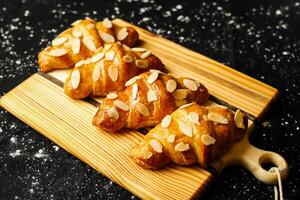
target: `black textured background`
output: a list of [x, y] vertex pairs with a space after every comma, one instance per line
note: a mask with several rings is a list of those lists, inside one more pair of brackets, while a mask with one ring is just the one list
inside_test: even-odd
[[[88, 16], [99, 21], [105, 17], [113, 18], [117, 17], [122, 18], [228, 65], [240, 71], [280, 89], [280, 98], [266, 117], [253, 133], [250, 139], [253, 144], [261, 148], [278, 152], [286, 158], [290, 166], [290, 175], [283, 185], [285, 199], [300, 199], [300, 147], [299, 112], [300, 92], [299, 88], [300, 70], [300, 1], [258, 0], [238, 1], [173, 1], [146, 0], [140, 1], [127, 0], [111, 1], [75, 1], [67, 0], [63, 1], [53, 0], [0, 0], [0, 95], [4, 94], [32, 74], [37, 71], [36, 59], [38, 51], [49, 43], [50, 39], [70, 25], [74, 20]], [[136, 199], [133, 195], [101, 175], [2, 109], [0, 113], [0, 199]], [[205, 199], [273, 199], [273, 187], [260, 183], [247, 171], [239, 167], [229, 167], [219, 176], [204, 195]]]

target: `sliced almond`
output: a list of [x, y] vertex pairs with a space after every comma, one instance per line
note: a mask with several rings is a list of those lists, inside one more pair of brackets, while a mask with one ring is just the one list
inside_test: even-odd
[[161, 124], [162, 128], [168, 128], [170, 126], [172, 119], [170, 115], [166, 115], [162, 120]]
[[74, 26], [78, 25], [82, 20], [77, 20], [75, 21], [70, 25]]
[[188, 112], [187, 111], [182, 109], [178, 109], [178, 113], [179, 111], [183, 117], [186, 118], [188, 114]]
[[207, 115], [207, 119], [214, 122], [222, 124], [227, 124], [229, 123], [227, 118], [217, 113], [213, 112], [209, 112]]
[[109, 99], [114, 99], [118, 98], [118, 94], [116, 93], [110, 93], [105, 97]]
[[185, 89], [179, 89], [175, 90], [173, 93], [172, 91], [172, 96], [176, 99], [181, 100], [186, 98], [187, 96], [187, 90]]
[[157, 95], [155, 91], [150, 89], [147, 94], [147, 99], [149, 103], [153, 101], [159, 100], [158, 99]]
[[[200, 92], [205, 92], [206, 91], [206, 88], [205, 87], [200, 87], [201, 85], [200, 82], [196, 81], [197, 84]], [[200, 88], [199, 87], [200, 87]]]
[[152, 74], [152, 72], [156, 72], [160, 74], [164, 74], [165, 73], [161, 71], [156, 69], [151, 69], [149, 70]]
[[117, 35], [117, 39], [121, 41], [125, 39], [128, 35], [127, 29], [128, 28], [124, 27], [121, 29], [120, 30]]
[[136, 77], [134, 77], [130, 79], [125, 83], [126, 88], [127, 87], [136, 82], [137, 78], [136, 80]]
[[95, 45], [94, 40], [91, 36], [87, 36], [89, 37], [84, 37], [83, 40], [84, 45], [90, 50], [92, 51], [96, 51], [96, 49], [97, 49]]
[[99, 62], [101, 63], [97, 63], [94, 68], [92, 77], [94, 82], [98, 80], [100, 76], [101, 68], [103, 66], [103, 62]]
[[237, 128], [245, 129], [244, 121], [243, 117], [244, 119], [244, 114], [238, 109], [235, 113], [234, 118], [235, 124]]
[[168, 80], [166, 84], [166, 88], [169, 93], [171, 93], [175, 90], [177, 86], [177, 82], [175, 80], [171, 79], [169, 80]]
[[141, 54], [140, 58], [142, 59], [146, 59], [148, 57], [152, 54], [152, 52], [148, 50], [148, 51], [145, 52]]
[[137, 98], [138, 90], [138, 86], [135, 82], [132, 87], [132, 99], [136, 100], [135, 99]]
[[107, 115], [108, 113], [109, 117], [114, 119], [117, 120], [119, 119], [119, 114], [117, 110], [113, 107], [109, 108], [107, 111]]
[[197, 102], [193, 102], [191, 103], [185, 104], [179, 107], [179, 109], [183, 109], [195, 104]]
[[127, 87], [132, 84], [136, 82], [138, 80], [142, 78], [141, 76], [136, 76], [132, 78], [125, 83], [126, 88]]
[[90, 30], [96, 27], [95, 26], [94, 24], [88, 24], [87, 27], [88, 30]]
[[148, 67], [148, 65], [145, 61], [141, 60], [136, 60], [135, 63], [138, 68], [140, 68], [144, 69]]
[[190, 149], [189, 144], [186, 144], [182, 142], [178, 143], [175, 147], [175, 150], [181, 152], [182, 152], [186, 151]]
[[156, 72], [152, 72], [148, 77], [147, 81], [150, 85], [151, 84], [157, 80], [159, 74]]
[[211, 107], [216, 107], [220, 108], [228, 110], [227, 109], [229, 108], [227, 106], [221, 105], [217, 104], [219, 105], [215, 105]]
[[190, 112], [188, 115], [188, 120], [194, 124], [199, 125], [200, 125], [199, 118], [199, 114], [195, 112]]
[[201, 140], [203, 144], [207, 146], [215, 143], [216, 142], [215, 138], [214, 138], [208, 134], [204, 134], [201, 136]]
[[71, 43], [71, 46], [73, 54], [78, 54], [80, 51], [80, 47], [81, 43], [79, 38], [74, 38]]
[[61, 45], [67, 41], [67, 38], [65, 37], [61, 37], [57, 38], [56, 37], [53, 41], [52, 39], [52, 46], [57, 46]]
[[106, 18], [104, 18], [103, 23], [103, 25], [104, 27], [109, 29], [112, 28], [112, 23], [110, 19]]
[[148, 117], [150, 113], [148, 107], [143, 104], [144, 103], [137, 102], [136, 105], [137, 111], [141, 114], [147, 117], [147, 115]]
[[115, 100], [114, 103], [116, 106], [122, 110], [127, 111], [129, 110], [129, 106], [124, 102], [121, 100]]
[[182, 122], [179, 122], [179, 128], [182, 133], [189, 137], [192, 137], [193, 136], [193, 132], [192, 128]]
[[115, 42], [115, 38], [111, 35], [107, 33], [100, 31], [99, 30], [99, 34], [102, 40], [106, 43], [111, 43]]
[[[98, 53], [103, 49], [105, 48], [101, 46], [100, 47], [96, 49], [97, 54]], [[103, 52], [102, 51], [102, 53], [103, 53]]]
[[177, 107], [179, 107], [188, 103], [185, 99], [182, 99], [178, 100], [180, 99], [175, 99], [175, 103]]
[[85, 60], [82, 60], [78, 62], [73, 66], [76, 67], [80, 67], [84, 65], [85, 64]]
[[93, 23], [94, 23], [96, 22], [92, 19], [88, 17], [85, 17], [85, 20], [87, 20]]
[[131, 51], [131, 48], [124, 44], [122, 44], [122, 48], [123, 47], [125, 51]]
[[113, 51], [109, 51], [105, 53], [105, 60], [109, 60], [110, 61], [114, 60], [115, 54], [115, 52]]
[[136, 48], [131, 48], [132, 51], [139, 52], [143, 52], [147, 51], [147, 49], [138, 47], [134, 47]]
[[76, 38], [78, 38], [82, 36], [82, 33], [77, 29], [73, 29], [72, 32], [72, 36]]
[[104, 47], [103, 52], [105, 53], [106, 52], [112, 48], [112, 44], [105, 44]]
[[175, 142], [175, 137], [176, 137], [173, 133], [173, 135], [168, 136], [167, 141], [168, 142], [172, 144]]
[[111, 79], [113, 82], [117, 81], [118, 77], [118, 72], [119, 74], [118, 69], [118, 67], [114, 65], [110, 65], [108, 69], [108, 74]]
[[71, 86], [73, 89], [77, 89], [79, 85], [80, 81], [80, 74], [79, 70], [74, 70], [71, 75], [71, 79], [70, 80]]
[[147, 151], [146, 150], [143, 154], [142, 158], [146, 160], [151, 158], [153, 154], [151, 152]]
[[68, 53], [67, 52], [65, 49], [59, 48], [61, 49], [56, 49], [50, 50], [47, 54], [54, 57], [59, 57], [64, 55]]
[[90, 64], [91, 63], [91, 59], [89, 58], [88, 57], [85, 61], [85, 64]]
[[150, 141], [150, 145], [153, 149], [155, 151], [158, 153], [162, 153], [162, 147], [161, 143], [157, 140], [155, 139], [151, 139]]
[[128, 55], [124, 55], [123, 57], [123, 61], [129, 63], [130, 63], [134, 60], [133, 59], [132, 57]]
[[91, 58], [91, 63], [93, 63], [97, 62], [103, 58], [104, 57], [104, 53], [100, 52], [102, 53], [99, 53], [95, 55]]
[[153, 137], [157, 139], [161, 139], [161, 136], [159, 134], [155, 133], [153, 133], [152, 136]]
[[193, 91], [197, 91], [198, 87], [195, 81], [193, 80], [188, 79], [184, 79], [183, 82], [184, 86], [190, 90]]
[[199, 81], [195, 80], [194, 81], [196, 84], [198, 89], [201, 85], [201, 83]]

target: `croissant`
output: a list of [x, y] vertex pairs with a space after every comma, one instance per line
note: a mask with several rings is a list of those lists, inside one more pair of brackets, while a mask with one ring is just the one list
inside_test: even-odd
[[106, 98], [103, 101], [93, 119], [93, 124], [107, 131], [114, 132], [124, 127], [132, 129], [137, 129], [157, 125], [162, 119], [166, 115], [171, 113], [183, 104], [194, 101], [200, 104], [205, 102], [208, 98], [208, 92], [206, 88], [197, 81], [187, 78], [176, 78], [170, 75], [154, 70], [149, 71], [134, 77], [125, 83], [127, 87], [124, 91], [108, 94]]
[[171, 114], [164, 117], [161, 123], [151, 130], [144, 137], [140, 144], [133, 148], [129, 154], [134, 160], [138, 164], [144, 168], [149, 169], [158, 169], [163, 167], [172, 161], [174, 163], [180, 165], [189, 165], [197, 163], [203, 168], [205, 168], [218, 156], [232, 146], [234, 142], [242, 138], [242, 136], [247, 132], [247, 119], [243, 113], [239, 110], [237, 110], [234, 115], [229, 109], [222, 107], [204, 107], [194, 103], [184, 105]]
[[75, 64], [75, 67], [66, 80], [64, 86], [65, 93], [72, 98], [81, 99], [90, 96], [104, 96], [110, 91], [121, 91], [125, 89], [125, 83], [133, 77], [150, 69], [156, 69], [164, 71], [164, 65], [159, 59], [148, 50], [141, 48], [130, 48], [117, 42], [117, 43], [110, 44], [101, 49], [97, 50], [93, 57], [86, 59]]
[[78, 20], [72, 24], [72, 27], [66, 30], [60, 34], [52, 41], [52, 45], [46, 48], [39, 53], [38, 58], [38, 62], [41, 71], [46, 72], [51, 71], [55, 69], [61, 69], [70, 68], [74, 66], [74, 64], [81, 60], [91, 57], [98, 48], [103, 47], [105, 43], [112, 43], [117, 40], [130, 47], [132, 47], [137, 43], [138, 39], [138, 33], [134, 28], [130, 27], [119, 27], [114, 24], [108, 19], [106, 18], [101, 22], [96, 23], [96, 22], [88, 18], [82, 20]]

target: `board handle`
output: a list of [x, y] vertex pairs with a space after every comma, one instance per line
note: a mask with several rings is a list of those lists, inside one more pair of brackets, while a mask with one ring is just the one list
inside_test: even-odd
[[276, 153], [270, 151], [266, 151], [258, 148], [250, 144], [248, 137], [244, 137], [242, 141], [239, 142], [230, 149], [226, 154], [222, 156], [218, 162], [214, 163], [214, 168], [221, 170], [226, 167], [232, 165], [239, 165], [244, 167], [250, 171], [257, 179], [264, 183], [269, 184], [275, 185], [278, 181], [276, 172], [266, 171], [262, 166], [262, 164], [267, 163], [271, 163], [277, 167], [278, 167], [281, 178], [283, 181], [287, 177], [288, 173], [288, 165], [285, 159], [280, 155]]

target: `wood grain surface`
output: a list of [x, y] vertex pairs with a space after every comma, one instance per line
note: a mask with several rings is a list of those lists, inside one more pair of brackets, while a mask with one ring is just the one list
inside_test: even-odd
[[210, 182], [212, 178], [210, 173], [196, 166], [188, 168], [188, 167], [171, 166], [159, 171], [144, 170], [130, 159], [128, 155], [130, 149], [141, 140], [142, 134], [135, 131], [129, 131], [125, 130], [119, 133], [113, 134], [107, 133], [91, 125], [91, 119], [97, 108], [84, 101], [73, 100], [63, 94], [63, 89], [39, 75], [35, 74], [24, 82], [1, 98], [1, 106], [44, 135], [81, 160], [85, 162], [101, 173], [143, 199], [188, 199], [200, 195]]
[[[91, 120], [97, 108], [84, 100], [73, 100], [66, 96], [61, 87], [38, 74], [35, 74], [1, 98], [1, 106], [45, 136], [104, 175], [141, 198], [146, 199], [191, 199], [201, 194], [212, 180], [212, 175], [207, 171], [196, 166], [184, 167], [172, 165], [162, 170], [156, 171], [144, 170], [133, 162], [127, 155], [130, 149], [141, 140], [142, 134], [136, 131], [123, 130], [121, 133], [111, 134], [91, 126]], [[271, 102], [277, 97], [277, 90], [274, 88], [230, 68], [191, 50], [148, 32], [138, 27], [134, 27], [140, 32], [140, 46], [148, 49], [160, 57], [171, 74], [190, 77], [199, 80], [209, 89], [210, 94], [235, 108], [239, 108], [254, 117], [260, 119], [269, 107]], [[48, 73], [63, 83], [70, 70], [61, 70]], [[130, 24], [117, 18], [114, 23], [124, 26]], [[216, 165], [223, 169], [224, 163]]]

